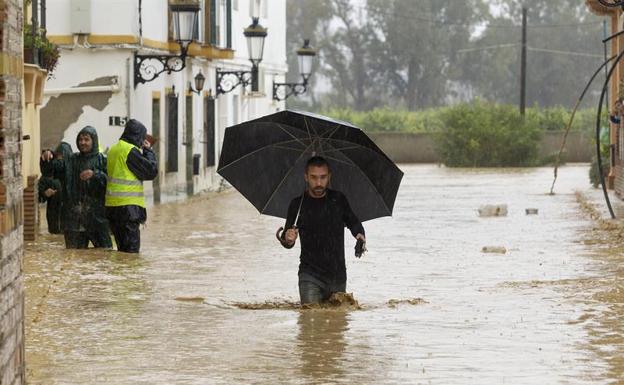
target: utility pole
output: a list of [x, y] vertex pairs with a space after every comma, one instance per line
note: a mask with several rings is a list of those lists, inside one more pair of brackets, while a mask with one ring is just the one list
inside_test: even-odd
[[526, 99], [527, 65], [526, 60], [527, 62], [527, 8], [523, 6], [522, 11], [522, 39], [521, 62], [521, 82], [520, 89], [521, 87], [520, 102], [520, 113], [523, 117], [525, 115], [526, 103]]

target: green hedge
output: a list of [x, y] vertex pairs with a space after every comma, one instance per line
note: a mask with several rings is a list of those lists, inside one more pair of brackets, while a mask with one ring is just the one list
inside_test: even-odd
[[505, 105], [497, 105], [480, 102], [476, 102], [469, 104], [463, 104], [448, 109], [442, 113], [443, 128], [434, 135], [436, 146], [445, 165], [453, 167], [532, 166], [538, 163], [538, 147], [541, 137], [542, 130], [528, 117], [524, 120], [516, 107]]
[[365, 131], [370, 132], [432, 132], [440, 130], [443, 125], [441, 118], [440, 112], [447, 108], [431, 109], [417, 111], [395, 110], [388, 108], [380, 108], [364, 112], [347, 109], [333, 109], [320, 112], [321, 114], [351, 123]]
[[[351, 123], [368, 132], [436, 132], [444, 128], [443, 115], [455, 109], [461, 109], [467, 106], [477, 106], [481, 105], [500, 106], [479, 101], [447, 107], [435, 108], [415, 111], [399, 110], [388, 108], [380, 108], [367, 111], [357, 111], [349, 109], [333, 109], [321, 111], [321, 114]], [[537, 126], [540, 130], [549, 131], [563, 130], [567, 126], [571, 112], [567, 109], [562, 107], [546, 108], [534, 108], [526, 109], [527, 123]], [[595, 126], [595, 109], [583, 109], [576, 112], [575, 118], [571, 130], [593, 130]], [[518, 107], [508, 106], [509, 113]]]
[[[362, 112], [346, 109], [334, 109], [320, 112], [325, 115], [349, 122], [368, 132], [433, 132], [436, 145], [445, 165], [455, 167], [532, 166], [542, 164], [546, 161], [538, 159], [538, 147], [542, 132], [564, 130], [569, 122], [571, 112], [562, 107], [552, 108], [528, 108], [524, 119], [520, 116], [517, 106], [495, 104], [477, 100], [472, 102], [445, 107], [415, 111], [397, 110], [385, 108]], [[593, 130], [595, 123], [595, 109], [578, 110], [571, 130]]]

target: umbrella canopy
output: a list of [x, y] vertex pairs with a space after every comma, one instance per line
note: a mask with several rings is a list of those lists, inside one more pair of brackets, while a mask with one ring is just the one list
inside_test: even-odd
[[229, 182], [263, 214], [286, 218], [288, 207], [293, 198], [302, 195], [306, 186], [304, 179], [305, 165], [309, 158], [316, 155], [324, 157], [329, 163], [332, 175], [329, 187], [345, 194], [354, 212], [361, 221], [392, 215], [395, 199], [403, 173], [360, 129], [350, 124], [307, 112], [286, 110], [226, 128], [223, 145], [217, 172]]

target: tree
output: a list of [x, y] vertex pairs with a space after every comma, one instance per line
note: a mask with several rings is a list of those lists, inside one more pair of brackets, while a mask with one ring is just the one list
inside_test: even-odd
[[455, 66], [457, 62], [456, 50], [467, 45], [478, 24], [487, 14], [487, 8], [482, 0], [466, 0], [461, 2], [450, 0], [423, 0], [416, 2], [409, 0], [369, 0], [368, 5], [371, 12], [371, 19], [380, 41], [379, 46], [384, 48], [379, 55], [379, 67], [383, 68], [387, 80], [396, 94], [402, 98], [406, 107], [411, 110], [443, 104], [451, 93], [451, 83], [456, 76]]
[[376, 69], [372, 52], [375, 41], [374, 32], [368, 22], [366, 10], [357, 6], [349, 0], [330, 0], [331, 8], [334, 19], [326, 22], [323, 29], [325, 33], [321, 46], [322, 73], [328, 78], [331, 88], [332, 104], [341, 107], [348, 105], [357, 110], [365, 110], [380, 105], [382, 98], [382, 82], [379, 78], [379, 73]]
[[[287, 40], [288, 82], [300, 82], [297, 56], [294, 52], [302, 46], [304, 39], [310, 39], [312, 45], [317, 48], [322, 36], [320, 33], [321, 28], [327, 21], [333, 17], [331, 13], [331, 6], [328, 0], [287, 0]], [[287, 104], [297, 106], [316, 105], [317, 103], [313, 90], [318, 77], [319, 61], [316, 59], [313, 69], [313, 75], [310, 79], [310, 84], [303, 102], [301, 98], [291, 98], [287, 100]]]
[[[568, 106], [572, 104], [584, 86], [583, 80], [589, 77], [602, 62], [602, 22], [588, 11], [584, 2], [573, 2], [566, 0], [499, 0], [497, 4], [501, 12], [499, 16], [493, 19], [481, 36], [474, 41], [473, 47], [486, 47], [499, 46], [499, 48], [477, 51], [467, 54], [462, 80], [476, 90], [477, 94], [489, 100], [505, 103], [517, 104], [519, 99], [521, 14], [523, 5], [528, 8], [528, 17], [527, 104], [546, 107], [560, 105]], [[596, 102], [590, 97], [587, 102]]]
[[[319, 49], [318, 70], [312, 76], [317, 94], [310, 92], [311, 108], [318, 110], [328, 106], [366, 110], [380, 106], [405, 107], [412, 110], [479, 98], [499, 103], [518, 104], [520, 90], [521, 12], [524, 5], [528, 6], [528, 65], [527, 104], [546, 107], [560, 105], [569, 106], [583, 87], [584, 79], [592, 74], [602, 61], [602, 21], [587, 11], [585, 3], [568, 0], [378, 0], [288, 0], [288, 41], [289, 53], [300, 46], [304, 37], [311, 39]], [[289, 54], [289, 66], [291, 73], [297, 73], [295, 55]], [[290, 98], [289, 103], [301, 103], [301, 98]], [[595, 98], [588, 97], [588, 102], [595, 102]]]

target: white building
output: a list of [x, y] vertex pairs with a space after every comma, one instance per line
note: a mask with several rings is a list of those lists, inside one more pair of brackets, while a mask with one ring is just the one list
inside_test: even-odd
[[[153, 192], [154, 201], [159, 202], [218, 186], [221, 179], [215, 172], [225, 127], [283, 109], [284, 103], [272, 101], [272, 81], [283, 81], [286, 70], [286, 0], [200, 0], [198, 42], [190, 45], [185, 67], [181, 72], [163, 73], [152, 81], [135, 85], [135, 53], [142, 55], [170, 55], [179, 53], [179, 44], [172, 40], [169, 0], [47, 0], [47, 37], [62, 48], [61, 57], [53, 78], [46, 85], [44, 105], [41, 111], [42, 148], [54, 147], [62, 139], [75, 147], [76, 133], [84, 126], [92, 124], [97, 130], [103, 152], [116, 142], [122, 133], [125, 119], [134, 118], [142, 122], [157, 140], [155, 147], [159, 162], [159, 176], [152, 184], [146, 183], [146, 194]], [[217, 95], [216, 70], [247, 71], [251, 69], [244, 30], [252, 21], [252, 16], [259, 17], [260, 24], [268, 29], [259, 75], [259, 93], [239, 86], [228, 93]], [[206, 79], [203, 91], [198, 94], [188, 89], [200, 70]], [[200, 164], [194, 171], [193, 160]]]

